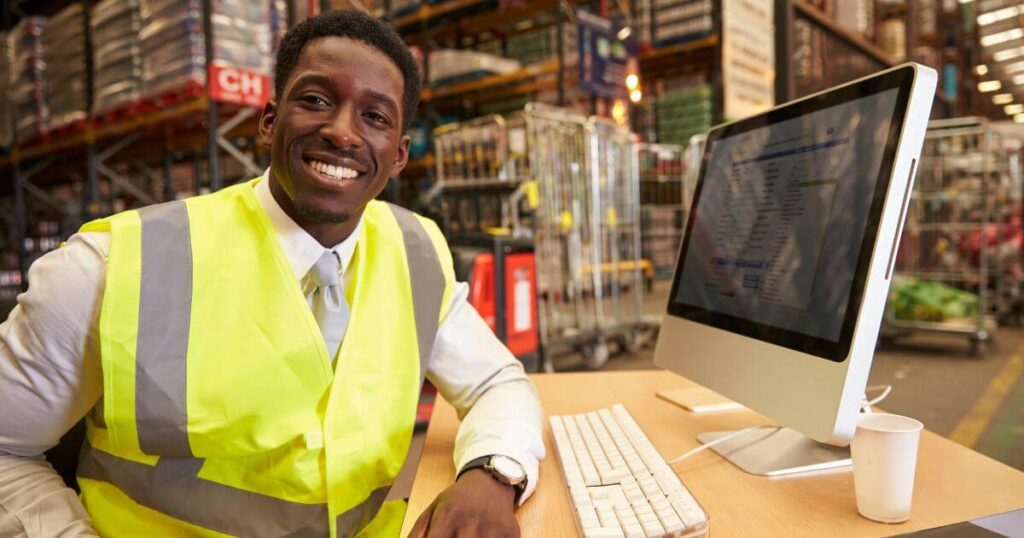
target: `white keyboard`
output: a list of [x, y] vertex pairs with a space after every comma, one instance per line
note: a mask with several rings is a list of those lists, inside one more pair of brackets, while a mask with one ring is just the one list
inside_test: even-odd
[[612, 407], [582, 414], [549, 417], [558, 455], [582, 536], [586, 538], [647, 538], [667, 536], [688, 538], [708, 535], [708, 516], [657, 451], [631, 415], [620, 403]]

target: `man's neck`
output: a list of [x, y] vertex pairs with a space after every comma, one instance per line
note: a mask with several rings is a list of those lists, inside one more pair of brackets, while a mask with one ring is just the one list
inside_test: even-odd
[[302, 216], [295, 208], [291, 200], [274, 178], [271, 172], [267, 178], [270, 191], [274, 199], [285, 213], [289, 217], [319, 243], [326, 248], [332, 248], [341, 243], [351, 235], [358, 225], [361, 214], [353, 214], [347, 221], [340, 223], [312, 221]]

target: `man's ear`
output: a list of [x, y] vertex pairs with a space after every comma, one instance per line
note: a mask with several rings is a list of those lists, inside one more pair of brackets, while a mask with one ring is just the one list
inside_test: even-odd
[[391, 167], [390, 177], [397, 177], [405, 167], [408, 161], [409, 155], [409, 149], [411, 141], [411, 137], [407, 135], [403, 135], [400, 141], [396, 155]]
[[259, 140], [261, 144], [268, 148], [272, 146], [274, 119], [276, 119], [277, 105], [276, 100], [270, 99], [265, 104], [260, 118], [258, 128]]

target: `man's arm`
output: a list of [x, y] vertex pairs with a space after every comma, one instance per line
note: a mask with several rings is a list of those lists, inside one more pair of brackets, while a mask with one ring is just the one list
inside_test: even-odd
[[[438, 331], [428, 368], [427, 376], [447, 401], [453, 405], [462, 421], [457, 435], [454, 456], [456, 470], [460, 470], [469, 462], [481, 456], [499, 454], [513, 458], [523, 466], [527, 475], [527, 487], [519, 499], [520, 505], [531, 495], [538, 482], [539, 461], [545, 454], [543, 439], [543, 414], [534, 386], [526, 376], [521, 364], [496, 337], [477, 312], [467, 301], [468, 287], [465, 283], [457, 283], [449, 312]], [[452, 491], [478, 490], [471, 485], [491, 484], [495, 499], [476, 499], [494, 508], [508, 509], [494, 516], [513, 525], [511, 487], [498, 483], [483, 470], [472, 470], [461, 476], [458, 483], [441, 495], [439, 501], [449, 498]], [[431, 514], [426, 513], [416, 527], [424, 532], [430, 525]], [[428, 510], [436, 520], [439, 515], [433, 506]], [[491, 529], [490, 535], [495, 536], [496, 529]]]
[[98, 341], [94, 329], [102, 299], [108, 238], [106, 234], [90, 233], [73, 236], [65, 246], [40, 258], [29, 270], [30, 289], [18, 298], [19, 303], [0, 327], [0, 485], [0, 537], [13, 536], [45, 537], [94, 535], [85, 510], [75, 494], [43, 459], [42, 453], [53, 445], [96, 404], [103, 390]]

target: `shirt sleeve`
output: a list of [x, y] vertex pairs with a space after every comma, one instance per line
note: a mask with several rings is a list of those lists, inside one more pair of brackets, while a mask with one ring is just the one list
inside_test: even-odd
[[483, 456], [498, 454], [511, 457], [524, 466], [527, 476], [527, 487], [520, 499], [520, 505], [533, 493], [539, 479], [539, 461], [546, 455], [543, 440], [543, 413], [535, 388], [526, 375], [521, 364], [495, 335], [467, 300], [468, 286], [460, 281], [455, 286], [449, 311], [439, 327], [426, 375], [447, 401], [453, 405], [462, 421], [456, 437], [454, 456], [455, 469], [460, 469], [473, 459]]
[[102, 377], [95, 328], [103, 293], [109, 237], [106, 233], [87, 233], [74, 235], [65, 246], [43, 256], [32, 265], [28, 273], [29, 289], [18, 297], [18, 304], [0, 326], [0, 426], [0, 536], [16, 535], [33, 537], [94, 535], [86, 511], [76, 496], [42, 457], [42, 453], [52, 446], [96, 404], [102, 393]]

